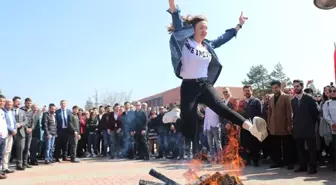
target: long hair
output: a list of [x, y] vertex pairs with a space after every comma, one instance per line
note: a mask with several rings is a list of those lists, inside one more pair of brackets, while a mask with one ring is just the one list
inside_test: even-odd
[[[207, 21], [207, 18], [205, 16], [199, 15], [195, 16], [189, 15], [185, 16], [181, 16], [181, 18], [183, 22], [183, 26], [193, 25], [191, 26], [195, 27], [195, 25], [199, 22], [203, 21]], [[174, 32], [175, 29], [172, 23], [168, 26], [167, 31], [170, 33]]]
[[330, 86], [325, 86], [323, 89], [323, 96], [322, 94], [323, 101], [327, 101], [329, 98], [326, 96], [325, 91], [326, 88], [330, 88]]

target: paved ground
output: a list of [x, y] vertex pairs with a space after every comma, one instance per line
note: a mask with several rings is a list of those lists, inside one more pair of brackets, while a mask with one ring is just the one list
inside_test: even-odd
[[[147, 174], [151, 168], [155, 169], [169, 177], [181, 183], [185, 182], [182, 175], [188, 167], [188, 164], [181, 161], [174, 162], [172, 161], [157, 161], [157, 160], [148, 162], [138, 161], [108, 160], [101, 160], [97, 161], [91, 160], [83, 161], [79, 164], [72, 164], [68, 162], [56, 164], [49, 166], [41, 165], [32, 169], [29, 169], [23, 172], [16, 172], [8, 176], [8, 179], [0, 181], [0, 185], [137, 185], [140, 179], [155, 181], [157, 181]], [[245, 185], [321, 185], [335, 185], [336, 181], [336, 174], [329, 169], [320, 169], [318, 174], [310, 177], [305, 174], [294, 174], [284, 169], [267, 170], [266, 166], [257, 168], [251, 167], [246, 167], [242, 173], [241, 179]], [[211, 173], [218, 171], [225, 172], [222, 166], [214, 166], [204, 165], [201, 172], [198, 174]]]

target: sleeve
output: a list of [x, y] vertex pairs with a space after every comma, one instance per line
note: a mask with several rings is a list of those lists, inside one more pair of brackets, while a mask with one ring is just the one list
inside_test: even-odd
[[[14, 132], [14, 128], [11, 127], [11, 124], [9, 120], [8, 115], [6, 112], [5, 115], [7, 125], [7, 129], [10, 134]], [[17, 125], [15, 123], [14, 121], [14, 125]]]
[[205, 109], [204, 118], [204, 122], [203, 131], [207, 131], [206, 130], [208, 126], [208, 116], [206, 116], [207, 110], [208, 108]]
[[286, 120], [287, 128], [293, 127], [292, 126], [292, 108], [291, 104], [290, 97], [285, 96], [287, 97], [285, 98], [287, 98], [285, 102], [286, 109], [286, 113], [285, 117], [286, 115]]
[[[14, 124], [14, 128], [12, 129], [16, 130], [17, 128], [17, 124], [16, 119], [13, 119]], [[14, 113], [12, 114], [13, 118], [15, 117]]]
[[167, 12], [171, 14], [172, 18], [173, 26], [174, 26], [174, 30], [178, 30], [183, 27], [183, 21], [180, 15], [180, 10], [178, 6], [177, 5], [174, 12], [170, 12], [170, 9], [167, 10]]
[[50, 135], [48, 128], [48, 118], [47, 114], [44, 114], [42, 120], [43, 121], [42, 128], [47, 136]]
[[327, 103], [324, 103], [322, 108], [323, 110], [323, 117], [325, 121], [331, 125], [335, 124], [331, 118], [330, 112], [329, 109], [329, 102], [325, 102]]
[[29, 122], [29, 120], [27, 118], [26, 113], [23, 113], [22, 116], [23, 116], [23, 120], [21, 124], [22, 124], [22, 127], [27, 127]]
[[75, 132], [74, 127], [74, 118], [71, 114], [69, 123], [68, 128], [71, 133], [74, 133]]
[[82, 122], [81, 120], [80, 122], [80, 126], [85, 127], [86, 125], [86, 121]]
[[[272, 109], [270, 104], [269, 102], [268, 108], [267, 119], [267, 124], [269, 128], [269, 126], [271, 121]], [[272, 98], [268, 101], [270, 102], [272, 99]]]
[[312, 117], [316, 123], [318, 122], [319, 112], [318, 108], [314, 99], [312, 98], [314, 97], [309, 97], [310, 103], [309, 102], [310, 109], [310, 113]]
[[31, 127], [33, 131], [35, 129], [38, 122], [38, 120], [35, 120], [36, 114], [32, 119], [32, 127]]
[[144, 114], [144, 121], [143, 130], [145, 130], [146, 132], [147, 128], [149, 119], [147, 113], [146, 112], [142, 113]]
[[227, 30], [226, 29], [225, 33], [218, 37], [217, 39], [210, 41], [211, 46], [215, 49], [218, 48], [229, 41], [234, 37], [236, 36], [237, 32], [238, 31], [234, 28], [232, 28]]
[[256, 101], [256, 111], [255, 109], [256, 113], [255, 111], [255, 116], [262, 117], [262, 107], [261, 102], [258, 98]]

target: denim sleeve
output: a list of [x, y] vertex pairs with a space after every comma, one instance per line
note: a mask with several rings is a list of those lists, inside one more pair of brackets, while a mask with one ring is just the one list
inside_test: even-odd
[[214, 40], [210, 41], [211, 46], [215, 49], [218, 48], [229, 41], [234, 37], [236, 36], [237, 32], [238, 31], [234, 28], [233, 28], [226, 30], [224, 34], [221, 35], [221, 36]]
[[174, 26], [174, 30], [177, 30], [183, 27], [183, 21], [180, 15], [180, 10], [178, 6], [177, 5], [174, 12], [170, 12], [170, 9], [167, 10], [167, 12], [171, 14], [172, 18], [173, 26]]
[[[5, 114], [7, 125], [8, 132], [11, 134], [14, 132], [14, 128], [11, 127], [11, 123], [10, 122], [7, 114]], [[16, 124], [13, 125], [16, 126]]]

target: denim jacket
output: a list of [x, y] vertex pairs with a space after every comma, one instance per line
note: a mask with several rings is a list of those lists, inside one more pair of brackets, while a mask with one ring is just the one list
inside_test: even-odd
[[[177, 6], [175, 10], [172, 14], [168, 8], [167, 12], [171, 14], [174, 28], [174, 31], [171, 36], [170, 41], [171, 58], [173, 67], [175, 72], [176, 76], [181, 79], [180, 72], [182, 64], [181, 60], [182, 54], [182, 49], [184, 45], [188, 38], [193, 37], [194, 33], [194, 29], [192, 25], [184, 25], [180, 15], [180, 10]], [[218, 78], [222, 68], [222, 65], [219, 63], [217, 55], [215, 53], [214, 49], [218, 48], [222, 45], [231, 40], [237, 34], [237, 30], [233, 28], [226, 30], [226, 32], [215, 40], [210, 40], [204, 39], [203, 43], [211, 54], [212, 56], [208, 69], [208, 83], [214, 84]]]
[[[5, 112], [5, 117], [7, 124], [8, 133], [11, 134], [15, 131], [16, 131], [17, 127], [17, 123], [15, 118], [15, 114], [16, 113], [12, 112], [12, 115], [10, 115], [8, 111], [4, 108], [3, 107], [4, 114]], [[12, 129], [11, 124], [11, 122], [9, 116], [13, 116], [12, 117], [13, 123], [14, 123], [14, 127]]]

